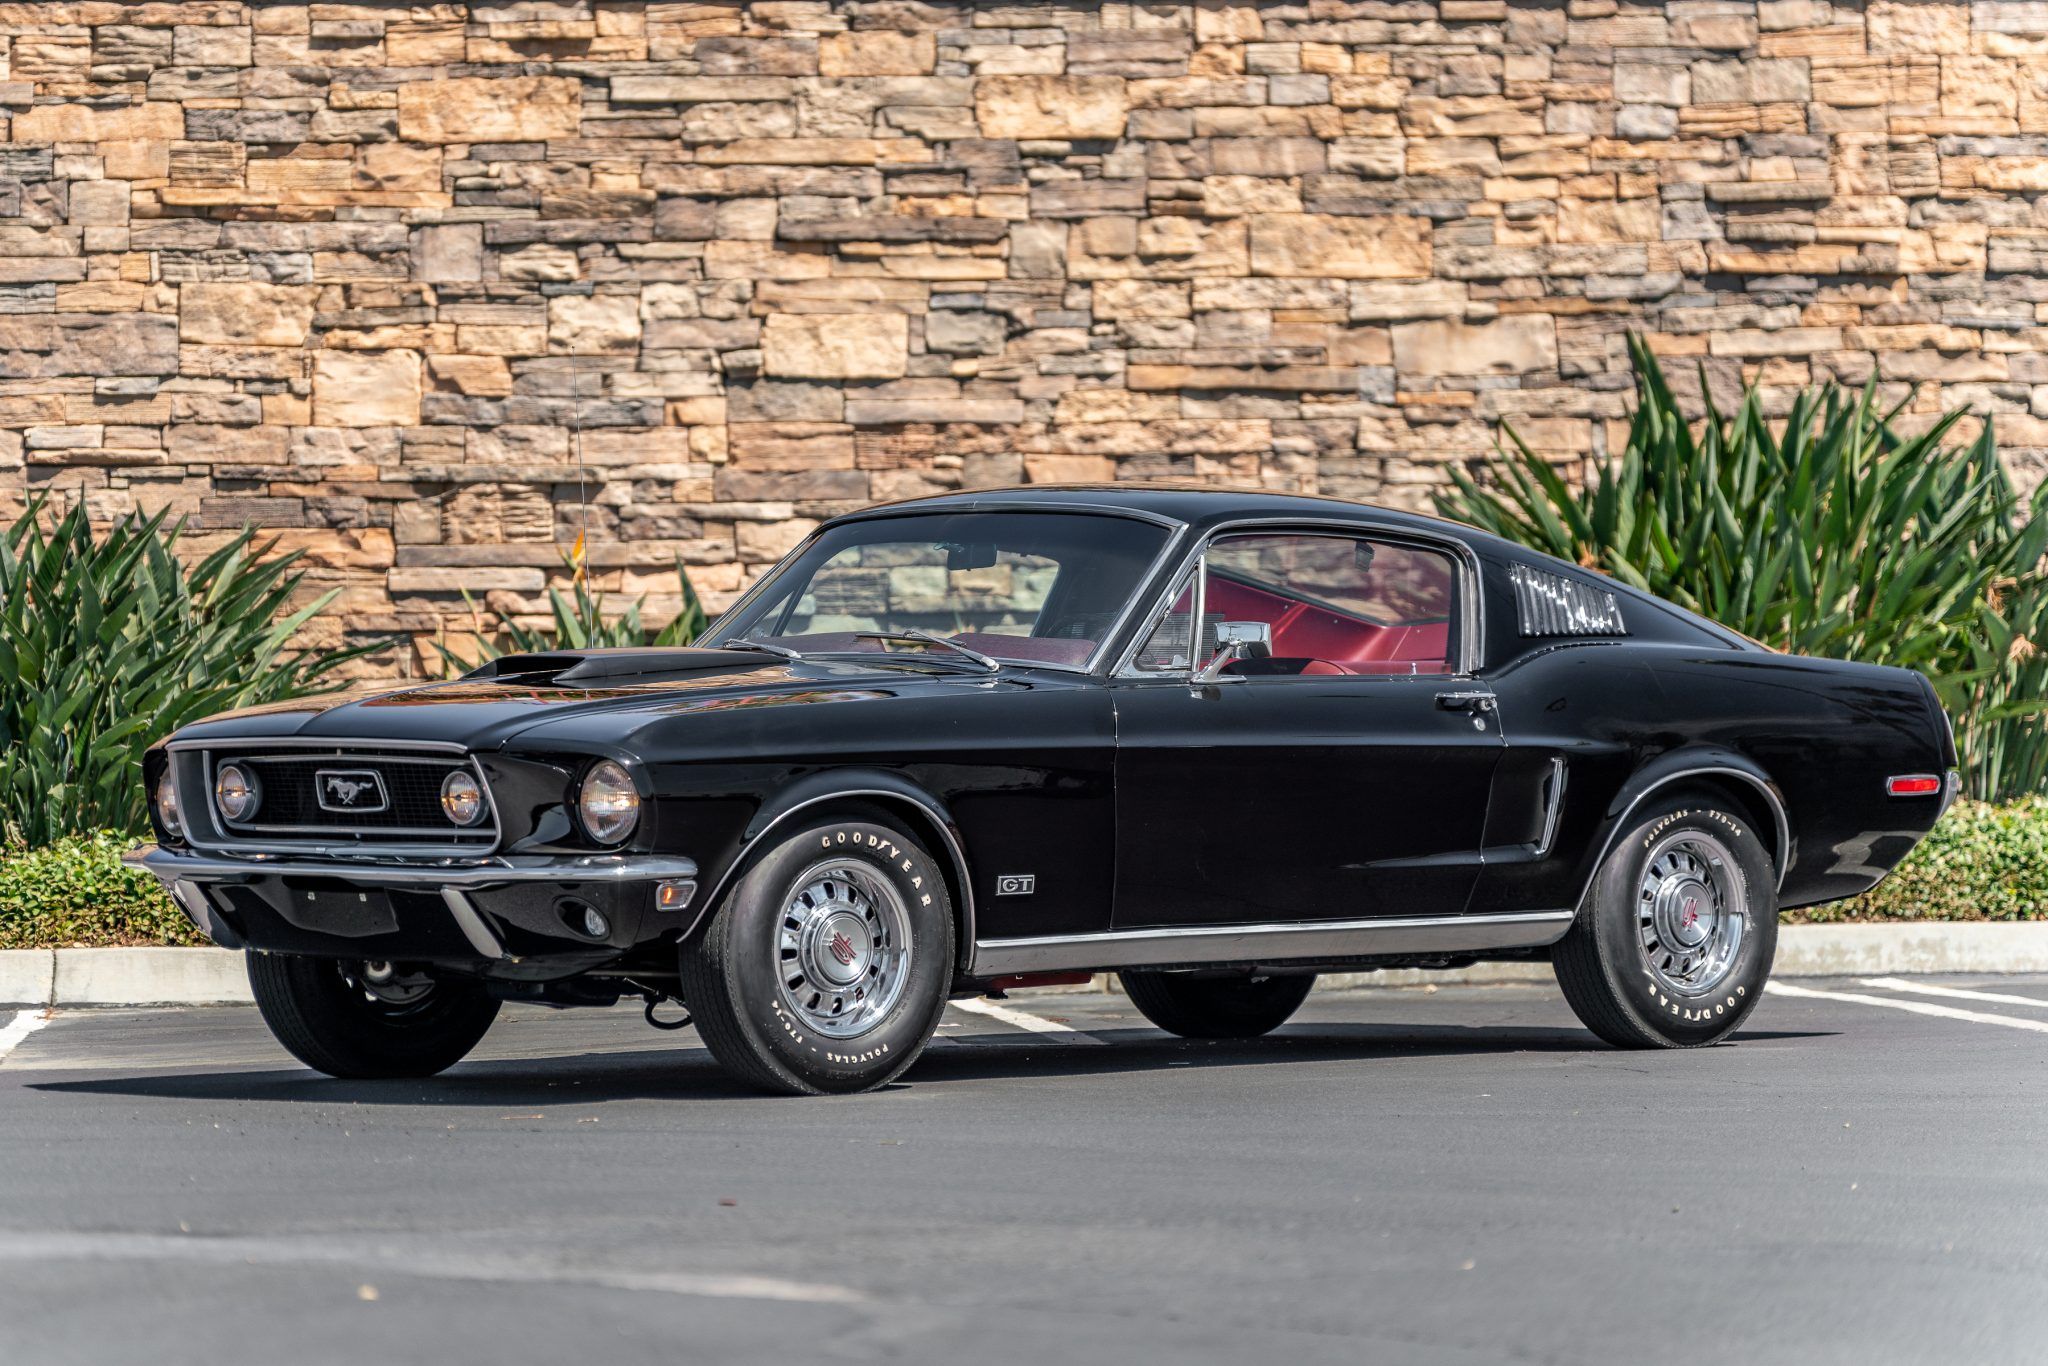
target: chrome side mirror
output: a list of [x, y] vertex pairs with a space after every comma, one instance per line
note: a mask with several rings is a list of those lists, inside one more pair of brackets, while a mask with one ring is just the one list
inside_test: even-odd
[[1225, 622], [1217, 624], [1217, 651], [1205, 665], [1192, 676], [1191, 682], [1198, 685], [1216, 682], [1224, 676], [1222, 671], [1232, 663], [1242, 659], [1264, 659], [1272, 656], [1271, 625], [1264, 622]]

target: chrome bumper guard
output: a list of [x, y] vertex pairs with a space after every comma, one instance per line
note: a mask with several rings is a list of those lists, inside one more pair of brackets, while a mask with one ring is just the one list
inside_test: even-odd
[[504, 958], [506, 951], [467, 895], [474, 890], [525, 883], [600, 884], [678, 883], [674, 910], [684, 910], [693, 899], [698, 868], [694, 859], [665, 855], [504, 856], [473, 863], [427, 863], [357, 862], [280, 857], [231, 857], [165, 849], [158, 844], [143, 844], [121, 855], [123, 863], [155, 875], [179, 906], [216, 942], [237, 938], [220, 920], [199, 884], [242, 883], [274, 877], [321, 877], [359, 884], [438, 892], [464, 935], [484, 958]]

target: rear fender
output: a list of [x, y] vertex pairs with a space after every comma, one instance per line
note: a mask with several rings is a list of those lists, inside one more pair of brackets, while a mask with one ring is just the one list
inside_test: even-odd
[[1637, 809], [1659, 792], [1669, 792], [1686, 785], [1739, 785], [1755, 795], [1756, 804], [1770, 812], [1771, 829], [1760, 832], [1773, 864], [1777, 887], [1782, 887], [1796, 852], [1784, 798], [1778, 786], [1758, 764], [1739, 753], [1722, 747], [1689, 747], [1661, 754], [1638, 769], [1617, 793], [1604, 816], [1592, 857], [1583, 869], [1577, 906], [1584, 906], [1599, 869]]

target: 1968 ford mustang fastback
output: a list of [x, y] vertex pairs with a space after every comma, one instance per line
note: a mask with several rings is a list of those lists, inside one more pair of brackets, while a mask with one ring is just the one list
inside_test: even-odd
[[466, 1055], [506, 1000], [572, 1005], [682, 1002], [715, 1059], [744, 1082], [790, 1093], [876, 1087], [914, 1063], [950, 998], [1115, 969], [1138, 1010], [1184, 1036], [1253, 1037], [1287, 1021], [1321, 970], [1546, 958], [1583, 1023], [1619, 1047], [1687, 1047], [1724, 1039], [1755, 1006], [1772, 964], [1779, 910], [1857, 894], [1884, 877], [1955, 795], [1950, 727], [1927, 681], [1912, 671], [1782, 655], [1605, 578], [1446, 522], [1325, 499], [1245, 492], [1103, 487], [968, 493], [883, 507], [824, 524], [717, 622], [705, 648], [571, 651], [502, 657], [460, 680], [260, 708], [189, 725], [153, 750], [145, 764], [158, 842], [133, 853], [216, 943], [246, 950], [256, 1002], [282, 1044], [311, 1067], [342, 1077], [430, 1075]]

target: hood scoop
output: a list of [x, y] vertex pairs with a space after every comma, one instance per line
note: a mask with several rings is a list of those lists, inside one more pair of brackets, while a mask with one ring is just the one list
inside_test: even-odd
[[614, 648], [511, 654], [491, 660], [464, 676], [466, 680], [510, 680], [566, 686], [761, 665], [765, 659], [759, 653], [690, 647], [622, 647]]

